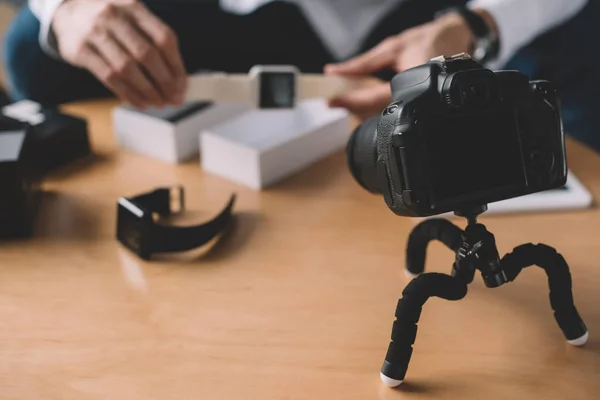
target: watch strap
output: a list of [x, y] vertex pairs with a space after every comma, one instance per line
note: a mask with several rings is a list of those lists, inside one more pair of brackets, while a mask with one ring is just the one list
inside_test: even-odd
[[179, 186], [172, 188], [159, 188], [151, 192], [146, 193], [127, 199], [131, 202], [142, 208], [144, 212], [154, 213], [165, 216], [175, 213], [171, 204], [174, 197], [173, 194], [176, 190], [178, 193], [179, 210], [183, 210], [185, 201], [184, 200], [184, 188]]
[[362, 82], [358, 79], [349, 78], [338, 76], [330, 76], [319, 74], [301, 74], [298, 79], [298, 88], [297, 95], [299, 100], [302, 100], [316, 98], [331, 98], [346, 92], [360, 87]]
[[255, 106], [257, 101], [253, 97], [252, 79], [246, 74], [228, 74], [220, 72], [202, 72], [193, 74], [188, 77], [188, 89], [184, 100], [187, 102], [206, 101], [213, 102], [232, 102], [246, 104], [250, 106]]
[[[226, 207], [214, 218], [204, 224], [184, 227], [164, 225], [156, 222], [152, 219], [147, 219], [148, 235], [148, 249], [150, 253], [162, 253], [192, 250], [209, 242], [226, 229], [232, 218], [232, 212], [236, 197], [235, 193], [230, 199]], [[181, 212], [185, 209], [184, 187], [179, 186], [174, 188], [162, 188], [130, 198], [126, 199], [144, 214], [157, 214], [161, 216], [166, 216]], [[173, 206], [175, 201], [178, 206]]]
[[466, 21], [474, 36], [478, 39], [487, 38], [492, 34], [490, 29], [485, 21], [481, 16], [470, 9], [466, 7], [459, 7], [454, 10], [460, 14], [462, 18]]
[[191, 250], [206, 244], [223, 232], [229, 224], [232, 218], [232, 210], [237, 196], [232, 195], [226, 207], [213, 219], [205, 223], [200, 225], [184, 227], [174, 226], [169, 226], [158, 224], [153, 225], [150, 242], [152, 251], [157, 253], [176, 252]]

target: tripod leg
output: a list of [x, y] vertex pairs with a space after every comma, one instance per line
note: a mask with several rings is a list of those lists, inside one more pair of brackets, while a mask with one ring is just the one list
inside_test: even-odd
[[463, 231], [449, 221], [442, 219], [430, 219], [422, 222], [413, 229], [408, 239], [406, 257], [406, 271], [407, 275], [414, 277], [424, 272], [427, 246], [431, 240], [439, 240], [456, 253], [460, 247], [462, 240]]
[[467, 285], [460, 280], [447, 275], [435, 273], [427, 273], [420, 276], [410, 282], [403, 291], [403, 297], [399, 300], [395, 314], [396, 319], [393, 325], [390, 344], [380, 374], [382, 380], [387, 386], [395, 387], [401, 384], [405, 377], [413, 350], [412, 346], [415, 340], [417, 332], [417, 326], [423, 306], [430, 297], [438, 297], [448, 300], [455, 301], [464, 298], [467, 293]]
[[556, 321], [570, 345], [581, 346], [587, 342], [589, 334], [587, 327], [575, 307], [572, 291], [572, 281], [569, 267], [563, 256], [551, 247], [541, 244], [536, 245], [530, 244], [525, 244], [514, 249], [512, 253], [506, 255], [501, 262], [505, 270], [508, 280], [512, 281], [516, 278], [523, 268], [534, 265], [538, 265], [545, 270], [548, 280], [550, 295], [550, 302]]

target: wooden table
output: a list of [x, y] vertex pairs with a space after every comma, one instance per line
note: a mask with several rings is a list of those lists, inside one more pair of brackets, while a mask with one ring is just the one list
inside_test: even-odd
[[[414, 221], [393, 216], [381, 199], [364, 192], [348, 173], [343, 153], [337, 154], [265, 192], [256, 192], [200, 171], [197, 161], [176, 167], [117, 150], [109, 118], [112, 102], [98, 102], [67, 107], [89, 119], [96, 161], [60, 172], [46, 182], [47, 193], [34, 240], [0, 244], [0, 399], [122, 399], [133, 400], [168, 399], [430, 399], [600, 399], [600, 211], [518, 216], [488, 217], [482, 220], [496, 235], [502, 253], [523, 242], [545, 242], [558, 248], [571, 264], [576, 303], [592, 334], [588, 346], [578, 349], [567, 345], [550, 312], [546, 279], [541, 269], [526, 270], [515, 283], [494, 290], [486, 289], [478, 276], [466, 299], [456, 303], [433, 298], [424, 310], [406, 384], [397, 390], [382, 386], [378, 375], [388, 343], [396, 302], [407, 281], [403, 274], [405, 241]], [[236, 228], [211, 250], [142, 263], [115, 240], [116, 197], [180, 183], [187, 188], [188, 222], [214, 216], [234, 190], [238, 195]], [[591, 191], [600, 199], [600, 157], [580, 145], [569, 142], [570, 167]], [[448, 273], [454, 256], [440, 245], [431, 245], [428, 270]]]

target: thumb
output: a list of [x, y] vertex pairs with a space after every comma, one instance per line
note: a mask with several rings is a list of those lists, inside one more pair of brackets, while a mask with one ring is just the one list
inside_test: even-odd
[[325, 66], [325, 74], [352, 75], [368, 75], [385, 68], [393, 66], [397, 57], [399, 42], [396, 37], [387, 39], [371, 50], [347, 61], [335, 64], [329, 64]]
[[381, 83], [374, 86], [354, 90], [332, 99], [329, 102], [330, 107], [340, 107], [348, 109], [351, 112], [361, 117], [369, 117], [380, 113], [391, 101], [391, 91], [389, 83]]

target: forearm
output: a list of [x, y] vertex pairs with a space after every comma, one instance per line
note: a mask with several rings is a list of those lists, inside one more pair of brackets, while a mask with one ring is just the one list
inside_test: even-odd
[[493, 63], [493, 67], [501, 67], [522, 48], [542, 34], [566, 22], [578, 13], [587, 4], [588, 0], [470, 0], [469, 5], [470, 9], [478, 10], [488, 19], [488, 24], [492, 24], [491, 28], [496, 30], [500, 41], [500, 52], [497, 60]]

